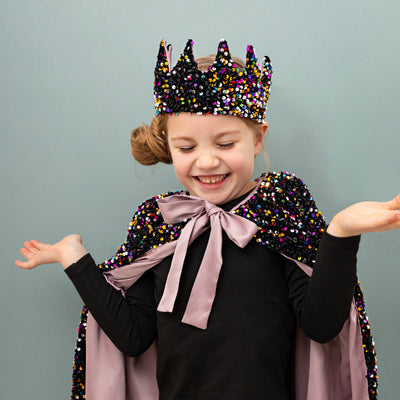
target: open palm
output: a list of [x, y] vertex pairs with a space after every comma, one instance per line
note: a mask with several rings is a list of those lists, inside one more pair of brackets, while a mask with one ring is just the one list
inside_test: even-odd
[[335, 215], [327, 231], [336, 236], [353, 236], [369, 232], [375, 232], [386, 231], [400, 228], [400, 194], [392, 200], [387, 202], [362, 202], [354, 204]]
[[28, 261], [22, 261], [18, 260], [14, 263], [19, 267], [25, 269], [32, 269], [39, 265], [55, 263], [61, 263], [64, 267], [68, 267], [72, 263], [78, 260], [81, 256], [85, 254], [86, 252], [82, 245], [82, 237], [78, 234], [73, 234], [65, 237], [60, 241], [52, 245], [33, 240], [24, 242], [24, 247], [20, 249], [20, 252]]

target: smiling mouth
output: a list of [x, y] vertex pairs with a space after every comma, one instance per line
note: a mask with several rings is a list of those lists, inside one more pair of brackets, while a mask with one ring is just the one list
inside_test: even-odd
[[207, 184], [213, 184], [218, 183], [224, 180], [229, 174], [220, 174], [222, 175], [204, 176], [196, 176], [196, 179], [202, 183]]

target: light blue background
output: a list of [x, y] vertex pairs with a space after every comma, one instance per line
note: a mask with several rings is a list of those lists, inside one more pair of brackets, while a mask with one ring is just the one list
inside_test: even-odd
[[[196, 55], [214, 53], [220, 38], [227, 39], [233, 54], [244, 57], [246, 44], [253, 43], [260, 58], [270, 54], [274, 70], [268, 117], [270, 128], [266, 143], [272, 169], [293, 171], [307, 183], [327, 219], [352, 202], [364, 200], [388, 200], [400, 192], [400, 141], [398, 131], [400, 85], [399, 81], [400, 3], [396, 1], [336, 1], [332, 0], [278, 1], [139, 1], [69, 0], [0, 0], [0, 95], [1, 253], [3, 258], [0, 293], [1, 321], [0, 345], [1, 351], [0, 398], [5, 399], [65, 399], [69, 397], [74, 345], [81, 301], [59, 265], [45, 266], [32, 271], [21, 271], [13, 265], [23, 241], [33, 238], [52, 243], [71, 233], [81, 233], [86, 247], [99, 262], [113, 254], [124, 238], [130, 218], [137, 204], [153, 194], [180, 188], [170, 166], [141, 167], [130, 156], [129, 137], [131, 129], [151, 119], [154, 113], [152, 94], [153, 69], [160, 38], [174, 44], [175, 61], [188, 37], [194, 38]], [[364, 235], [359, 255], [359, 276], [367, 298], [367, 307], [378, 349], [381, 399], [397, 399], [400, 360], [398, 294], [400, 232]], [[259, 175], [264, 169], [261, 157], [255, 175]]]

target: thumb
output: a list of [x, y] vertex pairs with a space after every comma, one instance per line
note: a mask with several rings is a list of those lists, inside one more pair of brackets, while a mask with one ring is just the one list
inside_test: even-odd
[[400, 209], [400, 194], [394, 198], [394, 199], [387, 202], [386, 203], [386, 208], [390, 210], [396, 210]]

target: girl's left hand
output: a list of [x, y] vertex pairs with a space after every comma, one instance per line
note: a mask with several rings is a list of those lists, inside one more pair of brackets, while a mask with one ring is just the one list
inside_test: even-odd
[[354, 204], [335, 215], [328, 227], [327, 232], [334, 236], [341, 237], [348, 237], [357, 235], [368, 232], [373, 232], [386, 231], [400, 228], [400, 194], [392, 200], [387, 202], [362, 202]]

